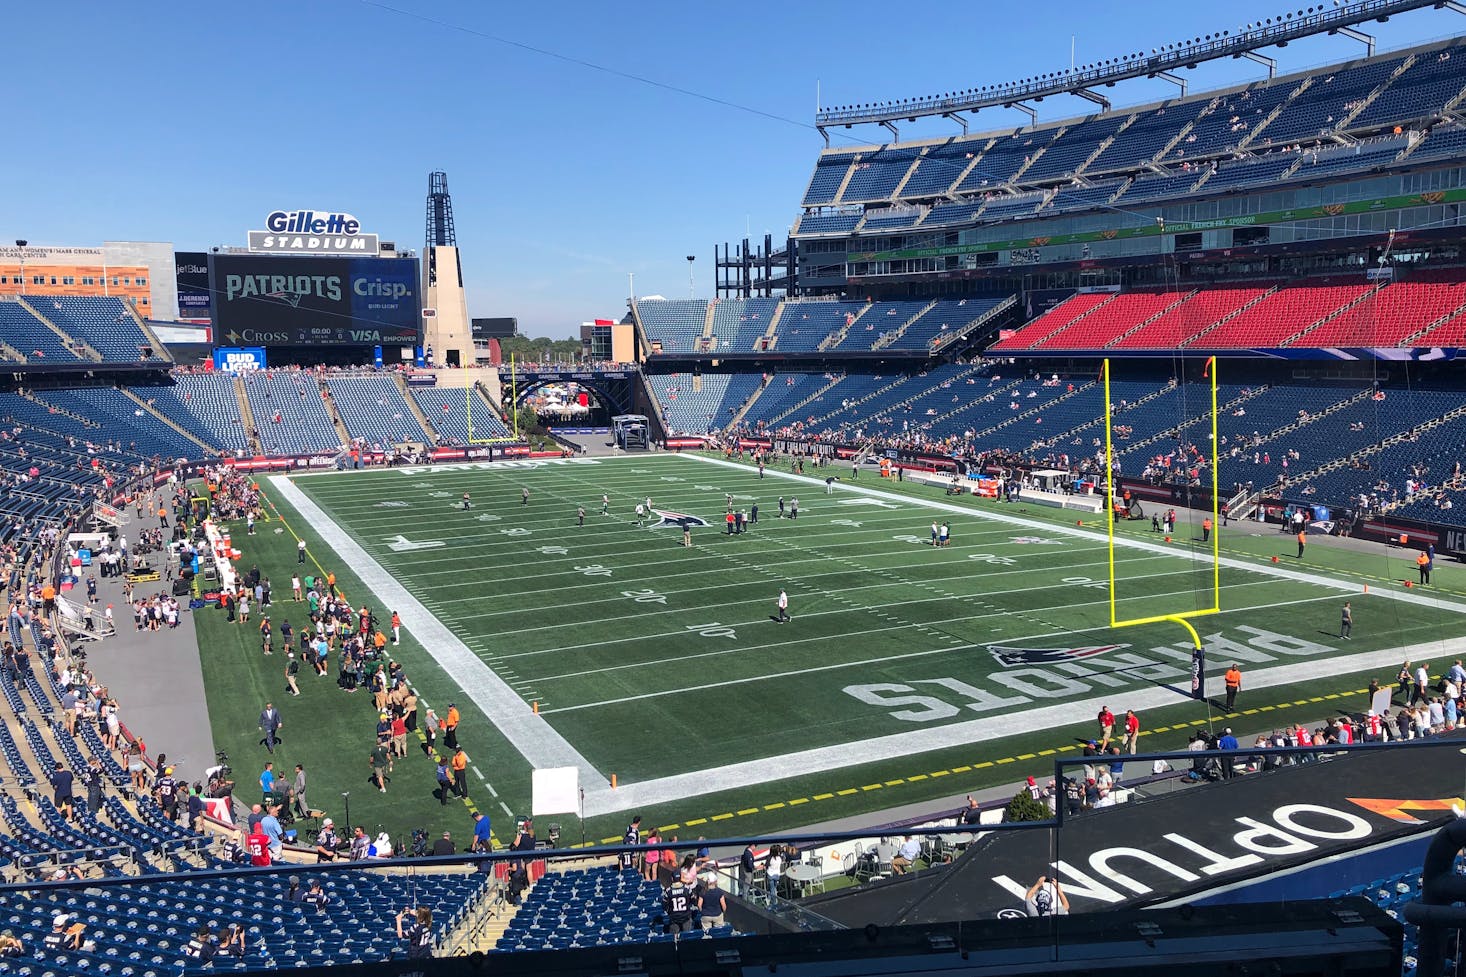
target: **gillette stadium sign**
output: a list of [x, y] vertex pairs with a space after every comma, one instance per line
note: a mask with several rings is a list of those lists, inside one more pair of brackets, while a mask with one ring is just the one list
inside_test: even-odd
[[252, 252], [287, 254], [343, 254], [376, 255], [378, 251], [378, 235], [361, 233], [359, 221], [350, 213], [307, 210], [285, 211], [276, 209], [266, 217], [266, 230], [248, 231], [248, 250]]

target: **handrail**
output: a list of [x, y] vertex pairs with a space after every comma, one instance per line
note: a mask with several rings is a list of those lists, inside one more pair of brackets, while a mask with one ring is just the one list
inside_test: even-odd
[[1149, 57], [1140, 52], [1122, 55], [1101, 64], [1045, 74], [1033, 78], [954, 93], [816, 112], [816, 126], [885, 123], [937, 115], [950, 115], [1109, 85], [1121, 80], [1161, 75], [1176, 69], [1194, 67], [1196, 63], [1242, 56], [1250, 52], [1318, 34], [1340, 32], [1341, 28], [1425, 7], [1439, 5], [1439, 0], [1357, 0], [1332, 8], [1316, 8], [1316, 13], [1295, 17], [1292, 12], [1239, 32], [1223, 31], [1187, 42], [1153, 49]]

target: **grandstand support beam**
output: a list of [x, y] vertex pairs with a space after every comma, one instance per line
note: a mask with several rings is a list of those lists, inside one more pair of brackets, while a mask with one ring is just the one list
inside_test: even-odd
[[830, 148], [830, 141], [828, 131], [822, 126], [817, 125], [816, 128], [823, 140], [826, 149]]
[[961, 127], [963, 137], [968, 135], [969, 130], [967, 121], [961, 117], [958, 113], [946, 113], [942, 116], [955, 122]]
[[888, 120], [882, 120], [878, 124], [892, 133], [893, 139], [894, 141], [899, 142], [900, 140], [899, 131], [892, 121]]
[[1037, 114], [1036, 109], [1024, 102], [1014, 102], [1003, 107], [1016, 109], [1025, 113], [1030, 117], [1030, 126], [1036, 125], [1036, 120]]
[[1459, 14], [1466, 14], [1466, 6], [1453, 0], [1447, 0], [1439, 5], [1441, 8], [1450, 10]]
[[1269, 81], [1276, 77], [1276, 71], [1277, 63], [1276, 59], [1260, 54], [1254, 51], [1246, 51], [1239, 54], [1238, 57], [1244, 58], [1263, 65], [1267, 68]]
[[1188, 92], [1188, 84], [1186, 79], [1166, 71], [1158, 71], [1149, 77], [1159, 78], [1175, 84], [1179, 90], [1180, 97], [1185, 98]]
[[1376, 38], [1372, 35], [1349, 26], [1341, 26], [1328, 33], [1341, 35], [1363, 43], [1366, 47], [1366, 57], [1373, 57], [1376, 49]]
[[1108, 112], [1111, 108], [1111, 103], [1108, 98], [1088, 88], [1081, 88], [1073, 91], [1072, 94], [1076, 96], [1090, 101], [1100, 106], [1102, 111]]

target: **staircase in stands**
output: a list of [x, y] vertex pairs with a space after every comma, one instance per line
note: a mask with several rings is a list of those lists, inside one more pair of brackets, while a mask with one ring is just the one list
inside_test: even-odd
[[435, 428], [430, 424], [426, 415], [410, 392], [402, 373], [394, 372], [393, 377], [400, 392], [410, 411], [426, 434], [431, 440]]
[[[886, 348], [898, 341], [915, 321], [929, 313], [936, 305], [938, 300], [934, 299], [910, 317], [894, 330], [881, 335], [871, 344], [871, 349], [876, 350]], [[844, 330], [848, 333], [849, 327]]]
[[263, 447], [258, 435], [256, 421], [253, 414], [242, 377], [237, 374], [232, 378], [235, 395], [240, 409], [241, 419], [245, 428], [250, 449], [254, 455], [263, 455]]
[[62, 340], [63, 344], [81, 357], [96, 362], [101, 362], [104, 358], [102, 353], [87, 343], [61, 329], [46, 316], [39, 311], [38, 307], [23, 296], [17, 296], [16, 300]]
[[126, 387], [117, 387], [118, 391], [137, 404], [140, 409], [145, 411], [187, 439], [205, 449], [211, 454], [217, 453], [217, 449], [188, 431], [168, 416], [158, 411], [143, 399]]

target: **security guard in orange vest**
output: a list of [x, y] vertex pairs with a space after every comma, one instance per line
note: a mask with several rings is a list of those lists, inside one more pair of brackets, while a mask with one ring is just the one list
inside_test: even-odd
[[1224, 678], [1226, 693], [1225, 711], [1230, 713], [1234, 711], [1235, 700], [1240, 688], [1242, 676], [1237, 664], [1233, 663], [1226, 672]]

